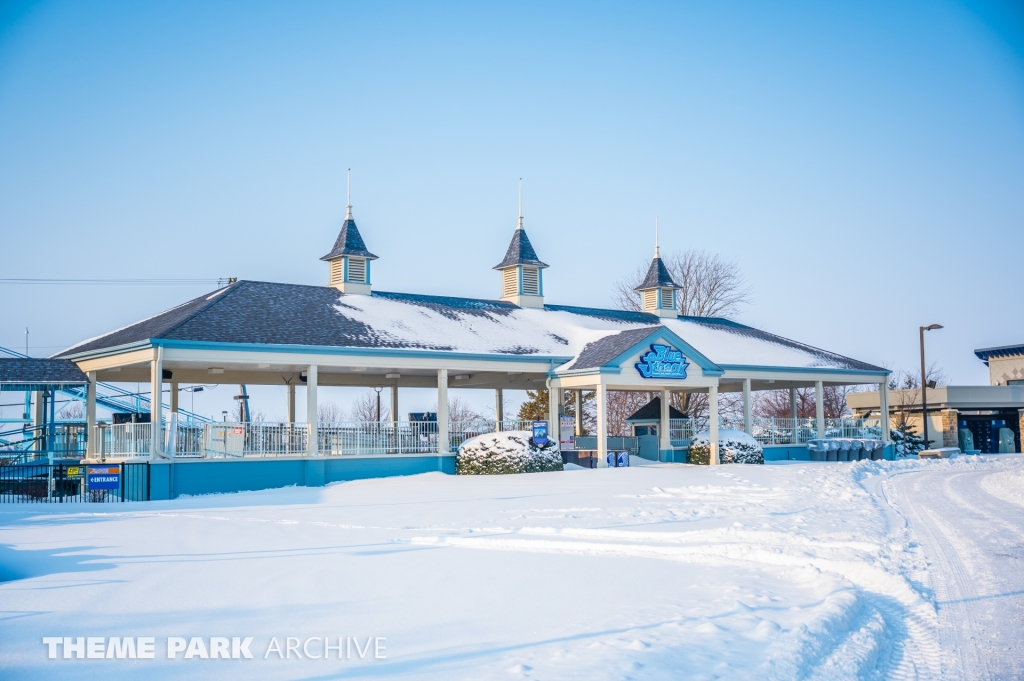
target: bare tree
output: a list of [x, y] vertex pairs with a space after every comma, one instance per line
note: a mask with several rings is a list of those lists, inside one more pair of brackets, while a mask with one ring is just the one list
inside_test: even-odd
[[[359, 422], [374, 422], [378, 421], [378, 393], [374, 390], [369, 390], [357, 398], [353, 403], [350, 412], [352, 420]], [[382, 393], [380, 403], [380, 421], [385, 422], [390, 420], [389, 404]], [[339, 408], [338, 420], [342, 420]]]
[[[677, 307], [681, 315], [706, 317], [735, 315], [740, 307], [748, 301], [749, 291], [735, 262], [705, 251], [692, 249], [666, 256], [663, 261], [673, 279], [680, 288], [677, 292]], [[616, 284], [615, 303], [620, 309], [638, 311], [642, 310], [639, 297], [635, 289], [644, 279], [650, 264], [646, 263], [639, 266]]]
[[76, 401], [72, 401], [60, 410], [57, 414], [58, 418], [71, 421], [84, 419], [84, 412], [81, 403]]
[[649, 402], [650, 393], [644, 392], [622, 391], [609, 390], [606, 394], [607, 398], [606, 411], [608, 435], [613, 436], [628, 436], [631, 431], [626, 419]]
[[344, 412], [338, 403], [331, 401], [318, 402], [317, 408], [318, 414], [318, 421], [321, 423], [336, 423], [344, 421]]
[[[888, 383], [888, 388], [891, 392], [890, 399], [891, 408], [890, 415], [891, 427], [901, 431], [913, 433], [915, 429], [910, 425], [910, 416], [914, 409], [920, 409], [921, 399], [921, 384], [919, 372], [907, 371], [901, 368], [896, 368], [891, 371]], [[929, 383], [929, 387], [946, 385], [948, 380], [943, 370], [934, 363], [926, 369], [926, 379]]]
[[453, 431], [466, 431], [474, 428], [483, 417], [471, 408], [468, 403], [458, 396], [451, 396], [448, 402], [448, 411], [449, 423]]
[[[776, 418], [792, 418], [789, 390], [757, 391], [753, 397], [753, 413], [758, 416]], [[847, 395], [856, 390], [856, 386], [825, 386], [823, 390], [823, 409], [825, 418], [838, 418], [849, 415], [851, 411], [847, 404]], [[814, 388], [807, 387], [796, 389], [797, 418], [816, 418], [816, 399]]]

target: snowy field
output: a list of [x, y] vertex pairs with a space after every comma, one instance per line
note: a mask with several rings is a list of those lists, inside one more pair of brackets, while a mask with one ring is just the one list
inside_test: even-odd
[[[458, 477], [436, 474], [141, 504], [105, 505], [0, 505], [0, 677], [7, 679], [118, 678], [316, 679], [345, 678], [462, 679], [848, 679], [1022, 678], [1024, 662], [1024, 456], [1006, 455], [952, 460], [702, 467], [676, 465], [488, 477]], [[98, 637], [94, 652], [103, 655], [110, 637], [154, 637], [154, 659], [62, 659], [49, 659], [43, 637]], [[215, 639], [251, 639], [251, 659], [208, 659]], [[167, 659], [167, 637], [180, 637], [189, 649]], [[343, 650], [323, 660], [323, 636]]]

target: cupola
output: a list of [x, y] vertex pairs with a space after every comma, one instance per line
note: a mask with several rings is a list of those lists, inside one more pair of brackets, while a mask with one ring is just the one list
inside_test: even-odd
[[349, 173], [349, 182], [348, 201], [346, 217], [339, 235], [331, 252], [320, 259], [329, 263], [329, 286], [336, 288], [344, 293], [370, 295], [371, 289], [370, 263], [378, 257], [368, 251], [352, 216]]
[[539, 259], [523, 227], [521, 180], [518, 224], [504, 258], [494, 269], [501, 273], [502, 301], [510, 302], [520, 307], [543, 308], [543, 280], [542, 269], [549, 267]]
[[658, 241], [658, 226], [656, 217], [656, 241], [653, 259], [643, 282], [633, 290], [640, 292], [641, 298], [642, 311], [665, 318], [674, 318], [678, 316], [675, 291], [681, 288], [674, 281], [660, 257]]

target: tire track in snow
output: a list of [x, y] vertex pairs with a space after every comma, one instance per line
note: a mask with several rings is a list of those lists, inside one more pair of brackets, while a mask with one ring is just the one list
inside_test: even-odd
[[1023, 539], [1024, 509], [988, 494], [983, 483], [985, 477], [1001, 474], [990, 469], [959, 472], [944, 470], [897, 476], [886, 482], [885, 487], [893, 505], [906, 519], [912, 532], [917, 536], [931, 564], [928, 571], [938, 609], [938, 636], [942, 654], [943, 678], [980, 679], [1003, 679], [1024, 678], [1024, 663], [1019, 652], [1024, 646], [1024, 633], [1021, 626], [1024, 609], [1024, 553]]

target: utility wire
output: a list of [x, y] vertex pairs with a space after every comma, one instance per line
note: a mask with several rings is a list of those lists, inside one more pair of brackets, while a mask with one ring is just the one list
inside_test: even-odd
[[203, 279], [68, 279], [42, 278], [0, 278], [0, 284], [70, 284], [93, 285], [180, 285], [213, 284], [220, 286], [231, 283], [234, 278]]

